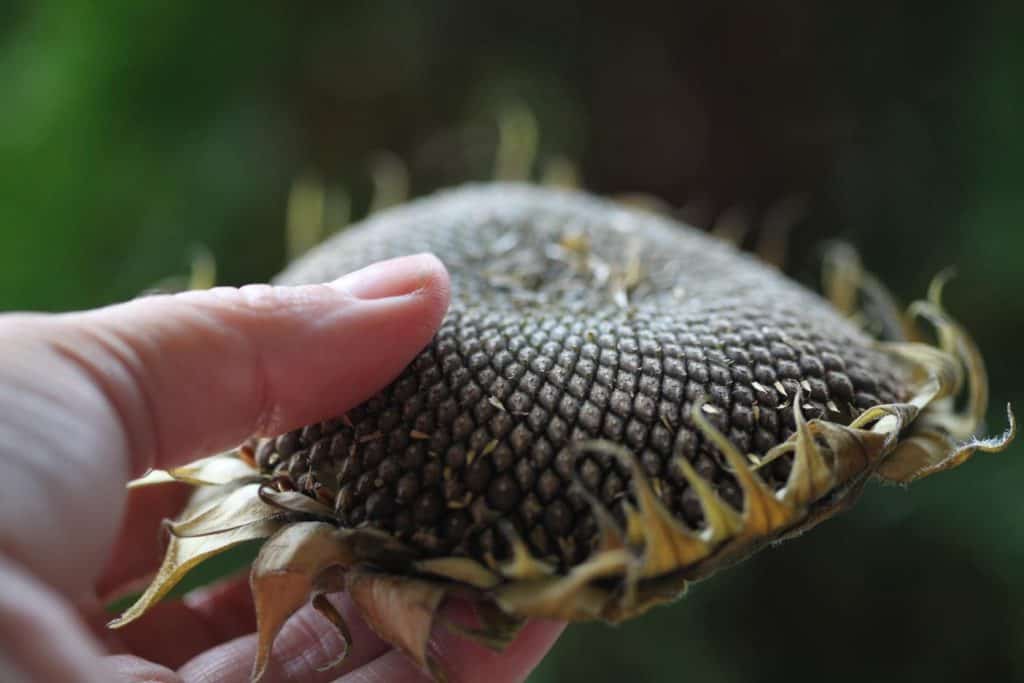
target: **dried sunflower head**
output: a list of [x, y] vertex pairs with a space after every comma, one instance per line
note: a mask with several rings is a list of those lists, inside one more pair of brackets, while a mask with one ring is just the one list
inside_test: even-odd
[[[832, 305], [733, 248], [667, 219], [582, 195], [515, 185], [492, 185], [455, 191], [389, 211], [329, 241], [293, 265], [280, 279], [287, 283], [324, 281], [377, 259], [428, 250], [439, 254], [452, 271], [453, 306], [433, 341], [393, 384], [350, 413], [168, 472], [153, 472], [135, 485], [175, 480], [196, 484], [197, 492], [180, 518], [167, 524], [171, 536], [163, 566], [147, 591], [113, 626], [129, 623], [162, 598], [188, 570], [207, 557], [250, 539], [266, 538], [251, 575], [261, 639], [254, 677], [265, 671], [274, 638], [288, 617], [309, 600], [345, 633], [345, 624], [321, 594], [345, 588], [374, 630], [437, 675], [426, 641], [439, 606], [447, 595], [465, 596], [478, 606], [479, 627], [462, 631], [497, 648], [508, 642], [526, 617], [620, 621], [680, 595], [687, 584], [772, 542], [807, 529], [851, 504], [870, 477], [903, 484], [961, 464], [976, 450], [999, 451], [1012, 440], [1014, 427], [996, 439], [973, 438], [988, 403], [984, 365], [968, 335], [941, 309], [939, 285], [904, 317], [849, 253], [837, 252], [826, 278]], [[879, 323], [889, 341], [875, 340], [843, 312]], [[933, 344], [916, 328], [922, 319], [936, 330]]]

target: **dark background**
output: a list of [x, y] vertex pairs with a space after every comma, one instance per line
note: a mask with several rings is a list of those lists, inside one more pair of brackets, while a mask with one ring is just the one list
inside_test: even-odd
[[[960, 275], [947, 289], [947, 307], [975, 334], [988, 360], [994, 401], [990, 430], [1003, 429], [1002, 404], [1021, 401], [1022, 263], [1024, 204], [1024, 14], [1019, 3], [682, 3], [659, 9], [621, 2], [608, 9], [552, 0], [542, 3], [395, 2], [333, 3], [79, 3], [7, 1], [0, 13], [0, 308], [62, 310], [116, 302], [187, 271], [194, 250], [203, 246], [214, 255], [221, 284], [266, 280], [284, 264], [288, 192], [297, 178], [320, 178], [328, 192], [328, 224], [340, 217], [346, 196], [357, 218], [371, 205], [371, 170], [385, 149], [407, 164], [413, 194], [493, 175], [498, 123], [511, 112], [532, 112], [540, 131], [534, 178], [559, 157], [576, 163], [585, 188], [604, 194], [654, 194], [702, 226], [740, 220], [762, 228], [779, 206], [798, 208], [788, 270], [813, 284], [823, 242], [836, 236], [850, 241], [904, 302], [923, 294], [932, 275], [954, 263]], [[1017, 446], [906, 490], [874, 487], [854, 512], [693, 588], [688, 599], [619, 627], [573, 626], [531, 681], [881, 681], [1024, 680], [1024, 447]]]

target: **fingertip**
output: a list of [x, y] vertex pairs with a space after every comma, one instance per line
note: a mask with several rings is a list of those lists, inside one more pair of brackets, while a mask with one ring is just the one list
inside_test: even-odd
[[260, 422], [260, 434], [274, 435], [314, 421], [338, 415], [367, 399], [397, 377], [431, 341], [441, 325], [450, 302], [450, 279], [444, 264], [433, 254], [421, 254], [379, 263], [357, 272], [359, 285], [331, 283], [318, 286], [344, 292], [342, 299], [324, 301], [316, 311], [306, 310], [295, 324], [293, 338], [304, 340], [289, 350], [269, 341], [263, 348], [271, 348], [275, 358], [266, 357], [260, 365], [268, 370], [268, 385], [273, 403], [268, 420]]
[[166, 467], [233, 445], [255, 433], [271, 435], [344, 412], [385, 386], [427, 345], [441, 323], [449, 302], [450, 280], [443, 263], [433, 254], [418, 254], [375, 264], [327, 284], [288, 286], [253, 285], [142, 299], [98, 311], [61, 317], [65, 332], [57, 341], [93, 382], [103, 387], [127, 433], [134, 477], [149, 467]]
[[[442, 628], [436, 629], [431, 641], [431, 649], [442, 672], [451, 682], [484, 681], [491, 683], [518, 683], [525, 680], [547, 653], [565, 627], [564, 621], [531, 620], [512, 643], [499, 652], [474, 642], [455, 632]], [[408, 656], [395, 648], [366, 665], [339, 679], [339, 683], [426, 683], [431, 680]], [[455, 612], [463, 611], [460, 607]]]
[[448, 282], [448, 275], [443, 263], [432, 253], [421, 253], [386, 260], [374, 263], [361, 269], [347, 274], [329, 283], [329, 287], [363, 300], [381, 299], [413, 294], [423, 294], [427, 296], [447, 296]]
[[451, 288], [450, 277], [447, 270], [439, 258], [432, 254], [421, 254], [416, 257], [419, 275], [420, 287], [413, 293], [414, 297], [420, 301], [423, 308], [424, 322], [429, 340], [440, 326], [447, 311], [450, 302]]
[[387, 286], [377, 283], [374, 294], [389, 293], [387, 297], [378, 297], [395, 303], [402, 313], [395, 312], [396, 319], [404, 319], [410, 326], [416, 324], [422, 329], [419, 335], [409, 334], [410, 338], [418, 339], [422, 344], [426, 344], [440, 326], [450, 303], [450, 278], [446, 268], [438, 257], [427, 253], [381, 262], [369, 268], [379, 266], [392, 277], [392, 286]]
[[[431, 648], [436, 655], [442, 669], [455, 681], [488, 680], [492, 683], [510, 683], [524, 680], [551, 648], [565, 627], [565, 622], [541, 619], [530, 619], [511, 642], [501, 651], [494, 650], [463, 636], [455, 631], [444, 628], [435, 628], [431, 640]], [[442, 611], [443, 617], [456, 623], [467, 624], [476, 620], [472, 606], [461, 600], [453, 600], [445, 604]]]

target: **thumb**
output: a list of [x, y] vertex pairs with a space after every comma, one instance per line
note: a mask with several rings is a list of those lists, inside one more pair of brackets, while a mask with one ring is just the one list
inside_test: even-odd
[[[145, 298], [95, 311], [54, 316], [11, 316], [0, 320], [0, 377], [7, 388], [0, 391], [0, 479], [12, 485], [0, 499], [0, 519], [26, 521], [0, 530], [0, 546], [37, 574], [64, 589], [94, 578], [118, 525], [125, 479], [153, 467], [165, 468], [236, 444], [253, 434], [273, 434], [339, 414], [359, 403], [397, 376], [434, 335], [448, 307], [449, 279], [441, 263], [432, 255], [417, 255], [379, 263], [326, 284], [289, 287], [253, 286]], [[53, 553], [57, 547], [75, 562], [54, 562]]]
[[448, 302], [448, 277], [441, 263], [433, 255], [418, 255], [378, 263], [326, 284], [285, 287], [257, 285], [143, 299], [93, 312], [69, 315], [62, 322], [69, 336], [55, 342], [82, 367], [102, 389], [120, 416], [129, 450], [130, 475], [135, 476], [150, 467], [166, 467], [234, 445], [252, 434], [270, 435], [339, 414], [356, 405], [393, 379], [429, 341], [439, 326]]

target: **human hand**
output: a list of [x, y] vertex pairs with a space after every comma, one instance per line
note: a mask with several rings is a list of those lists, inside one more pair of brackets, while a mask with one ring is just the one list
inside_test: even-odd
[[[152, 467], [169, 468], [233, 446], [253, 434], [273, 435], [348, 410], [393, 379], [434, 334], [448, 305], [448, 277], [437, 258], [421, 255], [379, 263], [325, 285], [290, 287], [251, 286], [146, 298], [95, 311], [57, 315], [7, 314], [0, 321], [0, 681], [248, 681], [256, 649], [255, 618], [248, 582], [243, 576], [157, 606], [151, 613], [117, 633], [106, 631], [102, 599], [153, 572], [159, 563], [158, 525], [182, 507], [189, 492], [183, 485], [125, 490], [125, 483]], [[294, 616], [276, 640], [267, 681], [414, 681], [423, 675], [401, 654], [373, 634], [344, 595], [330, 598], [349, 623], [354, 642], [343, 665], [318, 672], [345, 647], [335, 628], [307, 607]], [[439, 629], [434, 637], [440, 663], [455, 680], [515, 681], [523, 679], [552, 644], [563, 626], [541, 621], [531, 623], [501, 655]]]

